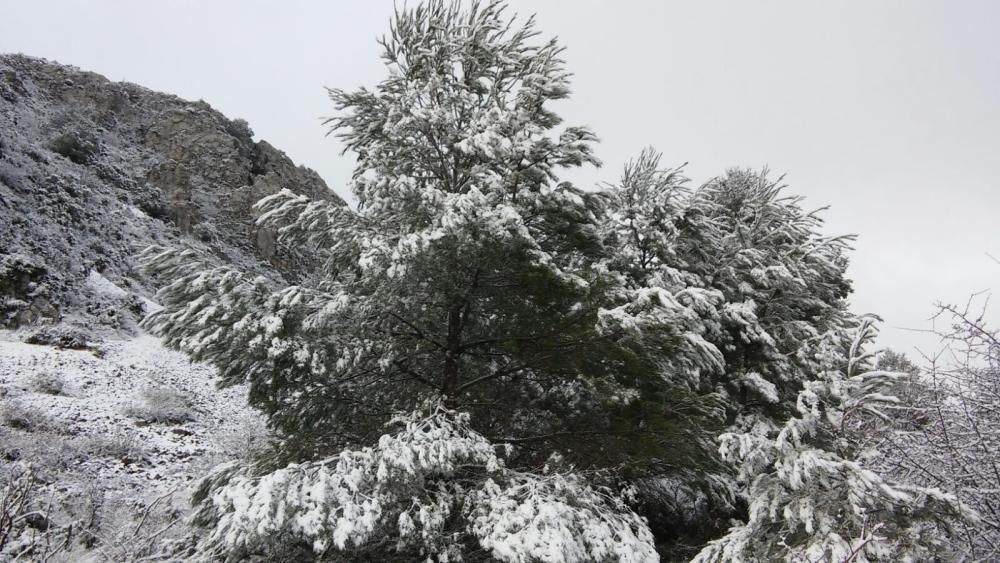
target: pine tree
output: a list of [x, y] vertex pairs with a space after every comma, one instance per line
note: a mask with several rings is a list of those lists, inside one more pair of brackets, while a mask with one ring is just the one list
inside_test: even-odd
[[[471, 413], [476, 429], [492, 439], [517, 443], [526, 463], [544, 460], [552, 450], [562, 450], [580, 467], [610, 467], [637, 455], [637, 435], [654, 436], [652, 430], [639, 431], [644, 412], [636, 399], [646, 390], [663, 396], [686, 376], [657, 368], [664, 362], [717, 365], [718, 354], [706, 349], [643, 351], [656, 335], [643, 327], [654, 324], [664, 337], [684, 342], [686, 327], [671, 328], [676, 315], [657, 295], [634, 295], [606, 265], [609, 254], [600, 237], [606, 204], [603, 195], [585, 192], [557, 179], [558, 169], [596, 162], [591, 153], [592, 134], [583, 127], [564, 127], [545, 104], [568, 96], [568, 78], [556, 42], [532, 43], [537, 34], [530, 20], [519, 26], [504, 17], [501, 3], [477, 4], [466, 11], [457, 3], [434, 2], [399, 12], [383, 45], [390, 76], [373, 91], [330, 91], [340, 114], [329, 123], [359, 160], [352, 186], [358, 210], [281, 192], [258, 203], [259, 224], [276, 230], [279, 244], [319, 257], [323, 265], [298, 286], [283, 287], [268, 279], [249, 279], [233, 268], [212, 266], [190, 249], [152, 249], [144, 255], [147, 269], [169, 281], [159, 294], [164, 310], [150, 317], [145, 326], [196, 359], [216, 363], [226, 384], [250, 381], [252, 402], [262, 408], [287, 438], [289, 455], [309, 459], [341, 447], [368, 444], [382, 433], [382, 423], [396, 412], [411, 412], [428, 399], [443, 396], [449, 407]], [[676, 417], [670, 423], [680, 434], [695, 431], [701, 423]], [[676, 401], [700, 410], [701, 399], [689, 388]], [[640, 448], [668, 446], [650, 438]], [[645, 402], [662, 414], [666, 407]]]
[[862, 350], [876, 335], [870, 319], [864, 319], [847, 354], [841, 353], [839, 343], [832, 343], [824, 360], [828, 368], [806, 384], [798, 396], [795, 415], [778, 427], [759, 420], [746, 423], [744, 431], [722, 435], [722, 456], [739, 468], [739, 479], [748, 485], [749, 521], [734, 527], [723, 537], [708, 544], [696, 557], [693, 563], [777, 561], [935, 561], [951, 559], [955, 524], [976, 516], [965, 509], [955, 496], [935, 489], [894, 482], [878, 476], [870, 459], [872, 452], [858, 448], [862, 440], [849, 430], [865, 417], [887, 418], [880, 408], [898, 400], [884, 393], [901, 374], [871, 370], [874, 353]]
[[[327, 122], [358, 162], [351, 184], [357, 209], [282, 192], [257, 202], [258, 224], [274, 231], [281, 251], [305, 257], [297, 286], [216, 264], [193, 249], [149, 248], [143, 255], [145, 269], [162, 280], [159, 310], [144, 322], [169, 345], [218, 366], [222, 385], [249, 383], [251, 403], [263, 411], [280, 438], [272, 455], [252, 466], [222, 466], [205, 480], [197, 498], [199, 522], [211, 528], [200, 546], [206, 555], [232, 558], [268, 554], [279, 543], [324, 557], [390, 560], [655, 561], [654, 544], [678, 557], [677, 544], [707, 542], [749, 501], [749, 521], [702, 552], [764, 559], [786, 548], [788, 537], [771, 535], [774, 545], [746, 540], [747, 534], [806, 528], [805, 552], [842, 553], [826, 527], [816, 544], [809, 520], [776, 520], [760, 503], [799, 505], [820, 497], [845, 509], [872, 509], [826, 486], [834, 476], [869, 479], [850, 453], [828, 440], [837, 416], [874, 397], [870, 381], [849, 369], [842, 378], [832, 366], [846, 355], [856, 319], [847, 312], [846, 238], [821, 236], [819, 219], [762, 172], [734, 170], [692, 191], [679, 170], [663, 169], [652, 150], [627, 166], [621, 183], [596, 193], [559, 180], [565, 167], [597, 165], [589, 129], [564, 125], [549, 106], [569, 95], [569, 78], [555, 41], [539, 41], [533, 22], [508, 18], [503, 3], [431, 2], [397, 12], [383, 46], [388, 75], [374, 90], [329, 91], [339, 114]], [[899, 488], [874, 486], [861, 491], [880, 507], [950, 506], [946, 495], [906, 496]], [[836, 470], [805, 491], [780, 467], [810, 459]], [[904, 552], [866, 535], [865, 553], [929, 553], [937, 548], [896, 527], [892, 533], [913, 548]], [[854, 520], [843, 523], [851, 534], [860, 529]]]
[[722, 355], [718, 369], [702, 370], [703, 379], [709, 386], [722, 385], [731, 399], [729, 421], [755, 402], [776, 405], [777, 411], [768, 414], [781, 416], [780, 407], [793, 404], [802, 382], [814, 377], [820, 367], [813, 357], [826, 332], [842, 332], [854, 322], [845, 302], [851, 287], [846, 275], [846, 251], [852, 236], [823, 236], [819, 211], [804, 212], [800, 197], [782, 195], [785, 185], [768, 177], [768, 173], [734, 169], [695, 190], [689, 190], [680, 169], [660, 169], [660, 155], [648, 148], [637, 160], [629, 163], [619, 184], [610, 187], [611, 211], [604, 238], [617, 257], [610, 267], [624, 274], [633, 288], [659, 288], [676, 295], [696, 293], [700, 295], [691, 312], [706, 322], [699, 334]]
[[[713, 396], [720, 413], [718, 427], [736, 428], [737, 424], [751, 419], [777, 425], [795, 413], [796, 398], [804, 383], [813, 379], [824, 369], [820, 357], [833, 338], [845, 351], [850, 344], [846, 332], [855, 322], [844, 301], [851, 287], [845, 275], [848, 238], [822, 235], [819, 213], [803, 211], [800, 198], [784, 195], [782, 182], [768, 179], [767, 171], [732, 170], [694, 190], [688, 187], [682, 169], [662, 168], [660, 155], [649, 148], [627, 166], [619, 183], [608, 186], [609, 212], [604, 231], [605, 242], [616, 256], [608, 266], [622, 274], [633, 292], [662, 294], [676, 306], [674, 318], [662, 320], [682, 337], [669, 344], [671, 361], [665, 371], [685, 376], [691, 388], [702, 397]], [[731, 465], [717, 459], [714, 441], [700, 463], [673, 464], [642, 487], [645, 510], [663, 542], [697, 543], [725, 530], [727, 520], [738, 515], [742, 503]], [[679, 364], [676, 359], [694, 358], [697, 349], [711, 362]]]
[[[713, 393], [702, 394], [690, 384], [690, 370], [717, 369], [721, 356], [706, 346], [688, 346], [702, 328], [672, 296], [631, 286], [607, 265], [612, 255], [603, 243], [606, 198], [558, 180], [559, 169], [598, 162], [592, 155], [593, 134], [583, 127], [565, 127], [546, 104], [568, 96], [568, 78], [554, 41], [538, 43], [532, 20], [520, 23], [506, 17], [501, 3], [475, 4], [466, 10], [458, 3], [433, 2], [397, 12], [389, 36], [382, 41], [389, 76], [374, 90], [330, 91], [340, 116], [330, 120], [333, 130], [359, 159], [351, 187], [358, 203], [356, 210], [283, 192], [258, 202], [259, 225], [273, 229], [281, 246], [312, 256], [320, 266], [292, 287], [213, 264], [192, 249], [150, 249], [143, 255], [146, 269], [166, 282], [158, 294], [163, 310], [148, 317], [145, 325], [172, 346], [219, 367], [222, 384], [250, 383], [250, 401], [264, 411], [282, 440], [272, 463], [244, 474], [225, 470], [209, 480], [204, 522], [229, 531], [243, 501], [218, 501], [237, 487], [254, 496], [273, 489], [275, 471], [292, 461], [317, 470], [386, 440], [385, 422], [399, 413], [424, 413], [428, 402], [440, 401], [446, 411], [462, 418], [483, 442], [514, 445], [504, 462], [511, 470], [497, 490], [506, 503], [528, 503], [529, 497], [509, 496], [510, 486], [542, 491], [523, 470], [540, 467], [558, 451], [558, 490], [582, 502], [589, 485], [568, 473], [587, 470], [596, 483], [615, 486], [631, 472], [650, 475], [667, 462], [692, 470], [715, 457], [711, 439], [721, 419]], [[452, 505], [450, 514], [464, 514], [461, 544], [489, 548], [491, 529]], [[568, 535], [582, 539], [604, 524], [596, 515], [616, 512], [596, 509], [566, 522]], [[425, 534], [418, 548], [404, 541], [400, 547], [454, 558], [454, 545], [442, 537]], [[429, 487], [471, 486], [447, 472], [410, 476]], [[219, 532], [209, 542], [212, 549], [235, 546], [233, 536]], [[628, 548], [647, 556], [647, 533], [629, 523], [641, 542]], [[615, 559], [599, 545], [573, 558]], [[316, 542], [306, 530], [291, 524], [281, 531]], [[348, 546], [334, 539], [313, 545], [318, 550]], [[545, 522], [530, 519], [519, 524], [529, 533]], [[281, 512], [294, 509], [281, 502], [267, 505]], [[456, 493], [441, 497], [454, 504], [462, 498]], [[336, 520], [314, 528], [329, 531]]]

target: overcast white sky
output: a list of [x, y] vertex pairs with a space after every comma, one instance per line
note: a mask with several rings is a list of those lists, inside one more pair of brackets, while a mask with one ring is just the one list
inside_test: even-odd
[[[511, 2], [520, 14], [536, 13], [542, 32], [562, 38], [569, 67], [575, 74], [573, 99], [559, 108], [569, 124], [590, 125], [603, 140], [597, 151], [606, 166], [573, 174], [571, 179], [584, 186], [615, 179], [623, 162], [650, 144], [662, 151], [667, 164], [690, 162], [687, 172], [697, 184], [731, 166], [763, 166], [786, 173], [791, 192], [806, 195], [808, 206], [827, 206], [828, 232], [859, 234], [850, 272], [855, 282], [854, 310], [884, 316], [883, 343], [905, 351], [934, 348], [933, 341], [898, 327], [927, 328], [934, 301], [963, 301], [970, 292], [1000, 288], [1000, 266], [985, 255], [1000, 256], [1000, 38], [1000, 1], [821, 1], [711, 2], [522, 0]], [[229, 116], [247, 118], [256, 134], [320, 173], [330, 186], [342, 194], [353, 164], [319, 124], [332, 111], [323, 86], [347, 88], [374, 84], [384, 75], [375, 38], [387, 29], [392, 1], [144, 1], [0, 0], [0, 52], [19, 52], [51, 59], [191, 99], [204, 99]]]

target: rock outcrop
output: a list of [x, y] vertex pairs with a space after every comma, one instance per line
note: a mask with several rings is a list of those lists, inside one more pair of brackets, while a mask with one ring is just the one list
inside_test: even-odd
[[82, 309], [88, 276], [95, 272], [135, 296], [148, 295], [147, 283], [134, 268], [133, 256], [147, 244], [196, 244], [231, 265], [295, 277], [274, 254], [272, 233], [257, 231], [250, 206], [260, 198], [284, 188], [315, 198], [340, 201], [313, 170], [294, 165], [286, 155], [264, 141], [255, 141], [246, 121], [229, 119], [202, 101], [192, 102], [127, 83], [116, 83], [94, 73], [22, 55], [0, 55], [0, 326], [28, 323]]

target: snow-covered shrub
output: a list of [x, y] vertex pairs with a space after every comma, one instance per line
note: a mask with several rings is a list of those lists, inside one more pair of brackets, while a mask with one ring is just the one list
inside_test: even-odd
[[205, 480], [196, 499], [200, 504], [198, 520], [213, 527], [200, 548], [206, 553], [251, 553], [272, 541], [297, 541], [310, 546], [315, 553], [365, 554], [394, 553], [413, 559], [440, 561], [480, 560], [484, 556], [511, 563], [579, 561], [658, 561], [650, 532], [644, 520], [630, 511], [621, 498], [607, 490], [589, 485], [581, 476], [557, 473], [536, 475], [507, 469], [495, 446], [469, 427], [469, 416], [439, 407], [428, 414], [416, 413], [393, 420], [398, 429], [381, 437], [374, 446], [350, 450], [322, 460], [292, 465], [262, 476], [253, 476], [235, 464], [223, 465]]
[[[51, 479], [65, 469], [85, 459], [88, 455], [86, 440], [68, 440], [69, 436], [48, 429], [52, 419], [47, 417], [44, 421], [31, 428], [22, 427], [18, 425], [0, 427], [0, 459], [16, 464], [31, 462], [34, 466], [35, 473], [45, 479]], [[7, 471], [11, 468], [0, 464], [0, 472]], [[0, 413], [5, 410], [6, 404], [0, 407]]]
[[32, 375], [29, 381], [30, 389], [36, 392], [53, 395], [61, 395], [65, 390], [65, 380], [61, 375], [55, 372], [47, 371], [38, 371]]
[[99, 140], [92, 132], [80, 129], [66, 132], [49, 141], [48, 148], [77, 164], [90, 164], [98, 157], [101, 151], [101, 144]]
[[227, 120], [224, 125], [226, 131], [231, 135], [246, 144], [251, 144], [254, 133], [248, 122], [245, 119], [239, 118], [231, 120]]
[[49, 346], [66, 349], [87, 349], [91, 347], [87, 333], [79, 329], [63, 325], [54, 325], [52, 326], [46, 326], [33, 331], [24, 338], [24, 342], [29, 344]]
[[58, 528], [48, 519], [52, 503], [46, 503], [38, 493], [39, 482], [31, 465], [19, 467], [7, 474], [0, 491], [0, 559], [7, 561], [47, 561], [66, 550], [72, 538], [72, 528]]
[[936, 316], [941, 348], [933, 354], [926, 352], [919, 367], [899, 354], [889, 358], [891, 365], [908, 373], [900, 404], [888, 411], [892, 424], [874, 424], [866, 429], [870, 442], [886, 453], [874, 462], [885, 477], [953, 491], [964, 505], [979, 512], [981, 518], [962, 527], [954, 543], [958, 559], [974, 561], [1000, 560], [1000, 439], [1000, 331], [988, 324], [988, 294], [973, 295], [965, 305], [939, 305]]
[[166, 387], [150, 386], [143, 390], [138, 402], [131, 405], [124, 412], [129, 416], [149, 422], [168, 424], [184, 423], [195, 419], [195, 414], [189, 395], [179, 390]]
[[214, 444], [213, 453], [231, 460], [238, 459], [248, 462], [260, 454], [264, 453], [272, 443], [274, 437], [267, 427], [265, 419], [256, 412], [244, 412], [236, 415], [235, 420], [231, 419], [232, 424], [214, 434]]
[[49, 276], [48, 269], [34, 259], [22, 254], [0, 254], [0, 326], [15, 328], [34, 322], [42, 318], [55, 319], [59, 313], [48, 300], [48, 288], [45, 282]]
[[93, 455], [107, 457], [118, 460], [126, 465], [135, 463], [145, 458], [145, 448], [143, 442], [134, 430], [120, 429], [105, 435], [93, 437], [87, 445], [87, 450]]
[[4, 467], [0, 477], [0, 541], [0, 561], [110, 561], [125, 563], [156, 560], [179, 560], [171, 556], [173, 547], [181, 542], [185, 533], [181, 524], [186, 507], [174, 490], [151, 497], [74, 481], [64, 474], [57, 481], [52, 474], [40, 471], [32, 464]]
[[160, 192], [156, 191], [149, 193], [144, 193], [134, 196], [134, 204], [136, 208], [150, 217], [166, 223], [170, 221], [172, 212], [169, 203], [165, 200]]
[[23, 300], [11, 297], [3, 296], [0, 299], [0, 326], [11, 327], [18, 327], [18, 320], [29, 307], [29, 303]]
[[210, 244], [215, 242], [220, 238], [218, 228], [214, 223], [199, 223], [192, 226], [191, 234], [200, 241]]
[[60, 431], [64, 426], [37, 408], [32, 408], [16, 398], [6, 398], [0, 405], [0, 423], [10, 428], [29, 432], [42, 431]]
[[3, 485], [3, 489], [0, 493], [0, 554], [3, 554], [9, 541], [18, 537], [26, 524], [25, 514], [30, 512], [30, 505], [34, 482], [34, 476], [30, 468], [10, 476]]
[[22, 296], [32, 291], [38, 284], [42, 282], [48, 273], [44, 266], [38, 263], [33, 259], [22, 254], [1, 254], [0, 259], [0, 294], [12, 296]]
[[86, 537], [90, 553], [99, 554], [98, 560], [126, 563], [136, 563], [150, 561], [176, 561], [185, 559], [174, 554], [175, 548], [185, 540], [182, 523], [186, 507], [184, 502], [179, 500], [180, 495], [172, 490], [151, 498], [131, 498], [122, 496], [113, 491], [100, 491], [100, 497], [92, 508], [93, 525], [88, 528]]
[[82, 285], [78, 294], [74, 296], [77, 303], [94, 319], [103, 325], [116, 328], [133, 329], [134, 325], [144, 313], [144, 306], [141, 298], [133, 294], [95, 270], [90, 270]]
[[[0, 183], [5, 185], [16, 191], [20, 191], [24, 190], [24, 185], [23, 174], [16, 164], [0, 159]], [[2, 156], [2, 148], [0, 148], [0, 156]]]

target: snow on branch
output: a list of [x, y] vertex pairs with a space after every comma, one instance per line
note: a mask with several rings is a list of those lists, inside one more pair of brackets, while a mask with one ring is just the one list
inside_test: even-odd
[[870, 371], [847, 375], [868, 364], [863, 345], [875, 337], [870, 318], [865, 320], [858, 331], [845, 366], [822, 373], [816, 380], [806, 382], [797, 399], [796, 413], [779, 430], [764, 422], [754, 424], [745, 432], [723, 434], [720, 451], [724, 459], [739, 468], [739, 478], [749, 486], [749, 521], [730, 529], [729, 534], [708, 544], [693, 561], [697, 563], [773, 560], [796, 561], [927, 561], [949, 556], [954, 525], [976, 517], [953, 496], [934, 488], [905, 485], [886, 480], [866, 466], [864, 455], [853, 450], [843, 422], [851, 414], [867, 412], [894, 399], [883, 393], [895, 379], [888, 371]]
[[397, 553], [418, 554], [427, 560], [456, 561], [470, 548], [488, 550], [497, 560], [517, 563], [533, 561], [657, 561], [651, 533], [643, 519], [632, 512], [613, 492], [592, 487], [579, 476], [564, 474], [539, 475], [507, 469], [497, 453], [498, 447], [470, 428], [468, 415], [437, 406], [429, 414], [418, 412], [393, 419], [399, 430], [383, 435], [375, 446], [349, 450], [324, 460], [292, 465], [258, 478], [225, 465], [207, 479], [216, 485], [200, 506], [201, 518], [215, 525], [201, 546], [207, 552], [224, 552], [266, 541], [270, 537], [289, 536], [309, 543], [318, 555], [330, 551], [361, 552], [390, 538]]

